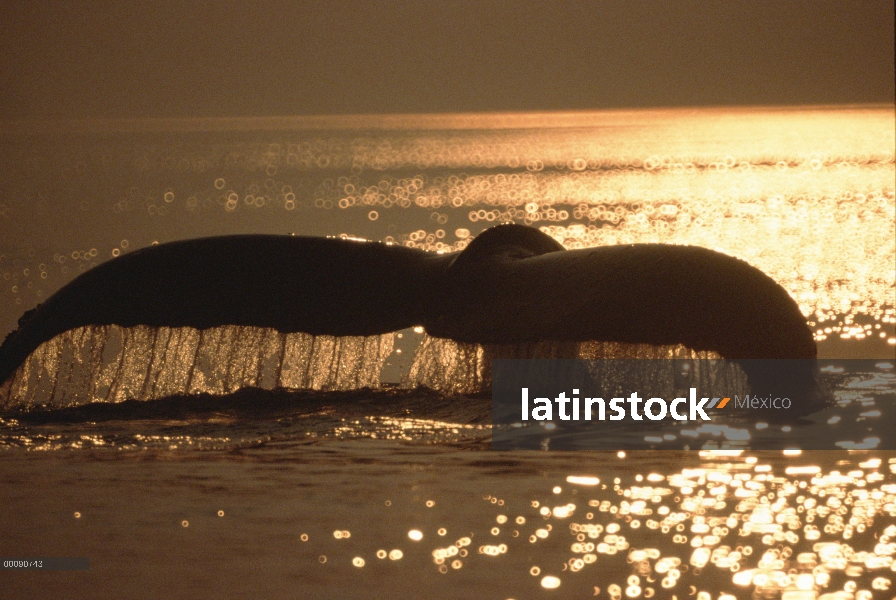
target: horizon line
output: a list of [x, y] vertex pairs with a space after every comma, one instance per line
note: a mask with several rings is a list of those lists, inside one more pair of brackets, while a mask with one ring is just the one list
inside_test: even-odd
[[894, 110], [896, 104], [880, 103], [857, 103], [859, 104], [689, 106], [554, 110], [433, 113], [371, 113], [315, 115], [183, 117], [135, 117], [24, 119], [0, 120], [0, 135], [19, 135], [115, 133], [238, 132], [285, 130], [306, 131], [325, 130], [444, 130], [565, 128], [615, 125], [613, 117], [627, 117], [626, 122], [618, 125], [631, 125], [630, 117], [637, 114], [684, 113], [741, 111], [745, 112], [847, 110]]

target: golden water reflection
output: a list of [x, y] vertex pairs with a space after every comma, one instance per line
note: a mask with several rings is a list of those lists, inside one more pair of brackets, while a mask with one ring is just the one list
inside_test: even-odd
[[812, 458], [781, 463], [781, 452], [702, 451], [700, 465], [675, 471], [642, 471], [638, 458], [618, 457], [624, 474], [604, 479], [583, 469], [553, 483], [549, 476], [533, 496], [483, 493], [474, 523], [457, 523], [451, 513], [467, 511], [456, 505], [423, 520], [411, 506], [407, 514], [416, 524], [410, 544], [386, 551], [360, 527], [350, 556], [329, 547], [332, 564], [362, 567], [375, 556], [380, 559], [405, 557], [413, 562], [427, 554], [432, 568], [446, 576], [471, 568], [475, 573], [484, 568], [507, 576], [505, 594], [534, 593], [536, 589], [565, 589], [576, 598], [586, 590], [602, 598], [737, 598], [746, 597], [799, 599], [872, 598], [892, 588], [896, 570], [896, 457], [856, 454], [832, 467], [813, 462]]

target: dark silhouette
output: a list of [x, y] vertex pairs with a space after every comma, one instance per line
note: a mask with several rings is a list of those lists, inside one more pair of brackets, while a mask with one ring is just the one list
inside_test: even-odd
[[[503, 224], [479, 235], [463, 252], [440, 255], [393, 245], [328, 238], [252, 235], [189, 240], [149, 247], [107, 262], [79, 276], [37, 308], [25, 314], [0, 348], [0, 384], [4, 383], [40, 344], [70, 329], [88, 325], [193, 327], [200, 330], [223, 325], [246, 325], [319, 335], [373, 335], [422, 324], [430, 335], [477, 343], [515, 343], [545, 340], [591, 340], [662, 345], [681, 344], [698, 351], [709, 350], [731, 359], [782, 358], [815, 359], [817, 349], [806, 320], [789, 294], [766, 274], [738, 259], [700, 247], [653, 244], [622, 245], [567, 251], [550, 237], [532, 228]], [[769, 386], [761, 373], [746, 373], [759, 394]]]

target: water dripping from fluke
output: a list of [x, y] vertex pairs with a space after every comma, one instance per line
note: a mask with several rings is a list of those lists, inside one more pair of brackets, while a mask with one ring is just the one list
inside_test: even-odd
[[83, 327], [66, 332], [41, 345], [0, 389], [0, 400], [5, 408], [64, 408], [98, 402], [107, 403], [204, 394], [225, 395], [246, 388], [334, 391], [379, 387], [381, 367], [392, 350], [393, 334], [369, 336], [317, 336], [301, 333], [282, 334], [272, 329], [238, 326], [224, 326], [202, 331], [196, 329], [140, 326], [125, 328], [113, 325]]
[[424, 388], [444, 394], [485, 395], [490, 391], [492, 360], [499, 358], [584, 359], [615, 358], [706, 358], [710, 356], [683, 348], [596, 342], [548, 342], [509, 344], [474, 344], [425, 335], [404, 378], [396, 385], [384, 384], [380, 375], [394, 345], [394, 333], [371, 336], [315, 336], [300, 333], [282, 334], [274, 330], [240, 326], [225, 326], [203, 331], [187, 328], [122, 327], [111, 325], [84, 327], [69, 331], [42, 344], [0, 389], [0, 401], [6, 410], [65, 409], [96, 403], [106, 404], [171, 398], [228, 396], [247, 389], [295, 393], [301, 391], [326, 392]]

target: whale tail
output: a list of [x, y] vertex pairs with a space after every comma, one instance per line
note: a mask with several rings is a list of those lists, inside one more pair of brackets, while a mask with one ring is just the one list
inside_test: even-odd
[[[620, 344], [685, 347], [731, 359], [815, 359], [817, 350], [810, 328], [790, 294], [761, 271], [741, 260], [703, 248], [655, 244], [639, 244], [570, 250], [537, 229], [507, 223], [482, 232], [460, 253], [439, 255], [399, 246], [343, 240], [286, 236], [235, 236], [182, 241], [148, 248], [111, 260], [82, 274], [41, 305], [27, 312], [0, 347], [0, 396], [10, 396], [13, 377], [27, 387], [44, 372], [71, 374], [73, 367], [57, 368], [64, 360], [101, 364], [112, 328], [134, 332], [135, 346], [133, 361], [143, 366], [145, 378], [193, 340], [193, 334], [160, 333], [172, 329], [196, 332], [265, 330], [280, 336], [376, 337], [421, 324], [432, 337], [497, 348], [534, 344], [575, 344], [593, 341]], [[781, 380], [757, 369], [747, 375], [757, 388], [772, 394]], [[25, 373], [30, 358], [45, 344], [41, 360], [52, 366]], [[811, 366], [797, 378], [806, 390], [814, 378]], [[88, 351], [74, 347], [89, 340], [99, 348]], [[177, 359], [195, 365], [198, 354]]]

